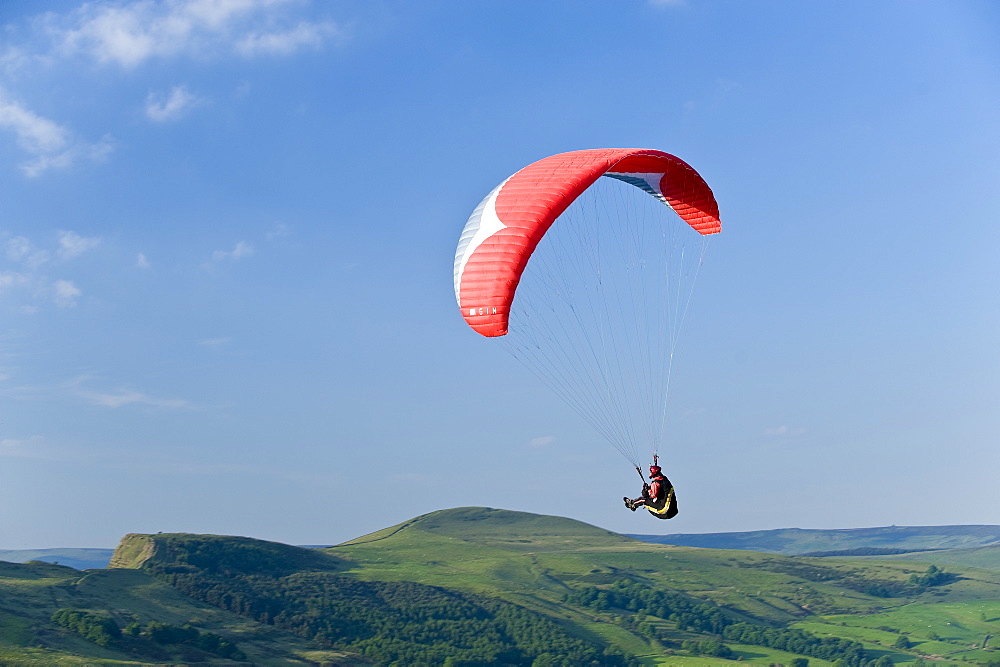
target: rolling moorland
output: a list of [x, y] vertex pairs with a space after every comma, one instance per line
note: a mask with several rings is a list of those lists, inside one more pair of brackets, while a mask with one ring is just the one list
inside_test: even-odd
[[719, 665], [725, 664], [846, 665], [1000, 665], [1000, 579], [1000, 546], [983, 527], [943, 527], [897, 535], [896, 542], [858, 534], [838, 542], [785, 532], [784, 548], [823, 553], [923, 549], [901, 554], [808, 556], [739, 549], [704, 548], [644, 542], [568, 519], [484, 508], [460, 508], [435, 512], [327, 549], [310, 549], [239, 537], [175, 534], [125, 535], [106, 569], [81, 570], [45, 562], [0, 563], [0, 664], [314, 663], [325, 664]]
[[721, 549], [742, 549], [791, 555], [823, 556], [860, 555], [889, 555], [928, 551], [974, 549], [986, 546], [1000, 546], [1000, 526], [984, 525], [966, 525], [962, 526], [894, 526], [858, 529], [785, 529], [722, 533], [651, 535], [629, 535], [640, 540], [655, 543]]

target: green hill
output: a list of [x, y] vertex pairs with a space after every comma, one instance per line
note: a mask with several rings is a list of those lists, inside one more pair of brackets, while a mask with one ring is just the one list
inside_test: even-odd
[[632, 543], [633, 539], [576, 520], [530, 513], [477, 507], [464, 507], [433, 512], [383, 530], [348, 541], [339, 546], [356, 545], [384, 539], [402, 533], [419, 532], [459, 539], [465, 542], [518, 550], [529, 550], [539, 548], [551, 549], [601, 545], [608, 546]]
[[155, 535], [129, 534], [124, 537], [111, 557], [109, 568], [152, 569], [158, 566], [186, 567], [211, 573], [242, 574], [264, 574], [282, 576], [301, 570], [335, 570], [344, 566], [338, 559], [317, 550], [243, 537], [160, 533]]
[[[652, 618], [657, 640], [650, 643], [633, 630], [623, 635], [622, 619], [592, 613], [592, 608], [566, 604], [582, 591], [606, 591], [623, 586], [687, 595], [720, 608], [727, 617], [780, 626], [794, 626], [807, 620], [822, 625], [823, 635], [844, 636], [840, 618], [859, 618], [877, 625], [881, 614], [890, 609], [953, 602], [959, 605], [991, 604], [1000, 599], [1000, 576], [977, 571], [941, 587], [920, 587], [909, 582], [926, 571], [926, 563], [865, 559], [817, 559], [733, 550], [704, 549], [645, 543], [561, 519], [480, 508], [464, 508], [433, 513], [327, 550], [354, 562], [347, 572], [357, 577], [376, 580], [408, 580], [481, 592], [549, 613], [613, 641], [636, 654], [681, 646], [693, 636], [670, 619]], [[915, 659], [916, 655], [865, 640], [867, 650], [890, 654], [898, 662]], [[560, 538], [549, 538], [546, 532], [532, 533], [531, 526], [543, 524]], [[487, 526], [497, 526], [494, 533], [484, 536]], [[952, 621], [940, 617], [941, 629]]]
[[0, 663], [34, 660], [36, 664], [129, 662], [151, 664], [252, 662], [257, 663], [397, 664], [628, 665], [789, 664], [794, 658], [807, 658], [811, 665], [865, 666], [916, 663], [922, 655], [985, 664], [999, 655], [982, 645], [986, 635], [1000, 635], [1000, 572], [953, 563], [928, 571], [928, 563], [904, 558], [818, 558], [647, 543], [568, 519], [486, 508], [459, 508], [433, 512], [327, 549], [315, 550], [241, 537], [184, 534], [126, 535], [112, 557], [112, 569], [83, 571], [44, 563], [0, 564]]
[[[880, 587], [907, 595], [918, 593], [906, 588], [909, 577], [926, 569], [926, 565], [885, 559], [824, 559], [793, 557], [739, 550], [705, 549], [646, 543], [567, 519], [484, 508], [461, 508], [435, 512], [325, 550], [352, 562], [346, 573], [369, 579], [410, 580], [443, 585], [459, 585], [515, 599], [519, 596], [558, 595], [581, 583], [604, 585], [624, 578], [689, 591], [722, 604], [782, 623], [804, 614], [802, 604], [849, 613], [866, 613], [881, 606], [882, 596], [865, 594]], [[817, 586], [807, 597], [815, 598], [811, 604], [799, 595], [803, 581]]]
[[566, 664], [626, 664], [612, 645], [574, 634], [546, 615], [497, 599], [455, 589], [412, 582], [367, 580], [340, 573], [354, 564], [339, 555], [251, 539], [206, 535], [127, 535], [112, 560], [112, 564], [137, 567], [193, 599], [211, 604], [263, 624], [274, 625], [310, 641], [318, 647], [350, 650], [380, 664], [440, 664], [449, 658], [463, 664], [530, 664], [541, 655], [555, 653]]

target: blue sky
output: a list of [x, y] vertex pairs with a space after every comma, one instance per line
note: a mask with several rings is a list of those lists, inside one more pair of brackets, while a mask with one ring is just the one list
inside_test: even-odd
[[[299, 544], [335, 543], [439, 508], [479, 505], [567, 516], [626, 533], [1000, 523], [997, 477], [1000, 466], [1000, 225], [1000, 7], [991, 2], [466, 2], [304, 2], [296, 0], [178, 0], [171, 2], [3, 2], [0, 17], [0, 548], [112, 547], [124, 533], [170, 531], [244, 535]], [[717, 193], [725, 230], [711, 245], [675, 363], [672, 401], [681, 419], [664, 458], [681, 500], [681, 515], [665, 524], [622, 509], [619, 498], [638, 489], [628, 463], [530, 373], [463, 323], [452, 294], [452, 255], [465, 219], [484, 195], [521, 166], [556, 152], [598, 147], [650, 147], [677, 154], [698, 169]]]

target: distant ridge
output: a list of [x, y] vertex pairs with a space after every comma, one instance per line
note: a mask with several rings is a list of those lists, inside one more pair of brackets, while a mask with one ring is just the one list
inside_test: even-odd
[[103, 569], [107, 566], [114, 550], [109, 548], [51, 548], [42, 549], [0, 550], [0, 561], [16, 563], [24, 563], [34, 560], [68, 566], [78, 570], [91, 569]]
[[[789, 555], [854, 555], [897, 554], [932, 550], [961, 549], [1000, 545], [1000, 525], [952, 525], [948, 526], [897, 526], [851, 529], [801, 529], [797, 528], [723, 533], [652, 535], [644, 534], [628, 535], [644, 542], [706, 548], [748, 550]], [[860, 550], [880, 550], [864, 554]]]
[[[555, 540], [568, 547], [577, 542], [593, 545], [596, 540], [611, 545], [634, 539], [648, 543], [719, 549], [733, 549], [802, 556], [894, 556], [944, 550], [967, 550], [954, 556], [962, 562], [979, 560], [993, 564], [1000, 546], [1000, 525], [894, 526], [853, 529], [809, 529], [791, 528], [756, 531], [666, 535], [634, 534], [621, 535], [572, 519], [482, 507], [462, 507], [431, 512], [408, 521], [343, 542], [344, 546], [378, 540], [408, 530], [412, 530], [513, 548], [529, 548], [540, 539], [549, 546]], [[53, 548], [39, 549], [0, 550], [0, 561], [23, 563], [34, 560], [65, 565], [79, 570], [107, 568], [115, 550], [100, 548]], [[330, 545], [303, 545], [303, 548], [320, 549]], [[994, 547], [975, 554], [970, 550]]]

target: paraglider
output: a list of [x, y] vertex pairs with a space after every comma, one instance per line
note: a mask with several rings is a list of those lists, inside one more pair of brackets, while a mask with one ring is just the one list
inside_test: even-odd
[[[500, 340], [513, 354], [558, 393], [639, 469], [639, 443], [652, 446], [655, 466], [668, 421], [667, 400], [676, 342], [710, 236], [721, 232], [718, 207], [711, 189], [694, 169], [672, 154], [650, 149], [590, 149], [552, 155], [521, 169], [492, 190], [475, 209], [463, 229], [455, 255], [454, 290], [462, 315], [470, 327], [483, 336]], [[635, 506], [661, 505], [660, 519], [677, 508], [671, 485], [655, 482], [670, 494]]]

